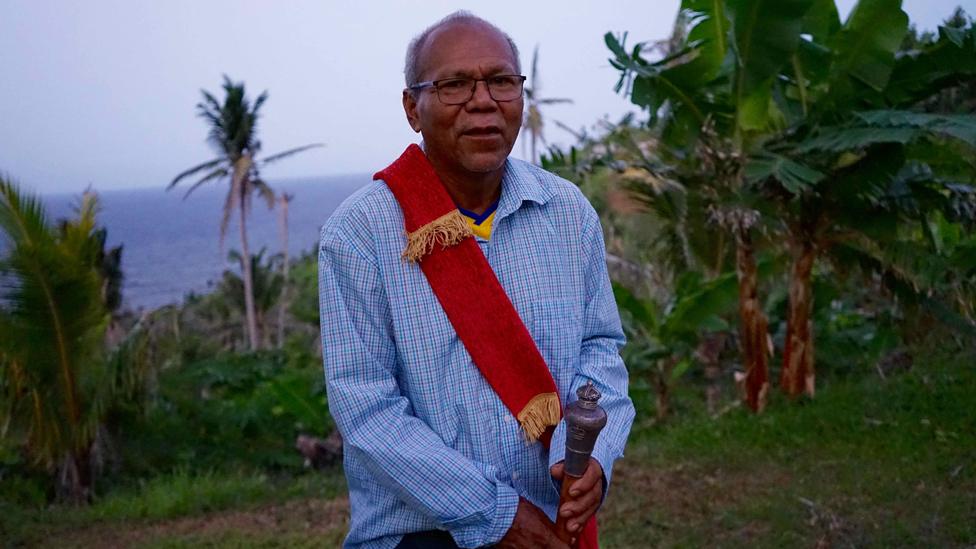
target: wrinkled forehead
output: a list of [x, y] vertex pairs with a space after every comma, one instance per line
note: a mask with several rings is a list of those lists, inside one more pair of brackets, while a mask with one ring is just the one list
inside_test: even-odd
[[518, 63], [511, 45], [504, 35], [496, 29], [479, 22], [461, 21], [446, 23], [431, 32], [418, 55], [420, 79], [429, 79], [437, 72], [439, 77], [458, 75], [465, 75], [475, 69], [485, 72], [517, 72]]

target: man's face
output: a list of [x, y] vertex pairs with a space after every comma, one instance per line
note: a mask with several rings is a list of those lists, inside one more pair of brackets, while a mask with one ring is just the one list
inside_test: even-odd
[[[521, 125], [524, 99], [502, 102], [492, 100], [484, 82], [478, 82], [473, 96], [467, 103], [460, 105], [445, 105], [438, 98], [433, 87], [420, 90], [415, 97], [408, 92], [404, 93], [403, 101], [408, 120], [414, 130], [422, 132], [426, 153], [434, 164], [458, 177], [473, 174], [483, 174], [501, 170], [514, 144]], [[512, 48], [503, 36], [481, 25], [462, 23], [444, 25], [432, 33], [420, 53], [420, 80], [424, 81], [458, 77], [482, 78], [502, 74], [518, 74]]]

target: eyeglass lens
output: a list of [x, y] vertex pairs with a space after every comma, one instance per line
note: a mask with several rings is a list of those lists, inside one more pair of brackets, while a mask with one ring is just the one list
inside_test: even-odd
[[483, 79], [461, 78], [443, 80], [436, 83], [437, 94], [440, 100], [446, 104], [460, 104], [465, 103], [473, 97], [477, 82], [485, 81], [490, 97], [496, 101], [511, 101], [521, 97], [523, 80], [518, 75], [500, 75]]

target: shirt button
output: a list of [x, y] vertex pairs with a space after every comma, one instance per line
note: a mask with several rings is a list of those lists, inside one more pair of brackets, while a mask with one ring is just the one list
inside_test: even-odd
[[506, 423], [511, 423], [513, 420], [513, 418], [511, 414], [505, 414], [503, 420]]

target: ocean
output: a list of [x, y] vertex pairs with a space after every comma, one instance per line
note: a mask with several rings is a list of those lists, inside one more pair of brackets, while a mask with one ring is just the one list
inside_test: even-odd
[[[240, 248], [236, 211], [228, 227], [223, 254], [219, 247], [219, 227], [227, 184], [212, 184], [199, 188], [184, 200], [185, 188], [176, 188], [168, 192], [161, 188], [99, 191], [101, 210], [98, 216], [99, 224], [107, 228], [109, 246], [123, 244], [124, 306], [135, 310], [156, 308], [167, 304], [180, 302], [187, 292], [205, 292], [227, 269], [238, 269], [227, 260], [227, 251]], [[368, 174], [267, 181], [275, 190], [291, 193], [294, 197], [289, 206], [289, 250], [292, 257], [316, 248], [320, 226], [344, 199], [371, 180]], [[265, 203], [255, 196], [248, 224], [250, 253], [256, 253], [264, 246], [267, 255], [280, 252], [278, 210], [269, 211]], [[55, 219], [71, 215], [80, 195], [53, 194], [43, 196], [49, 212]]]

